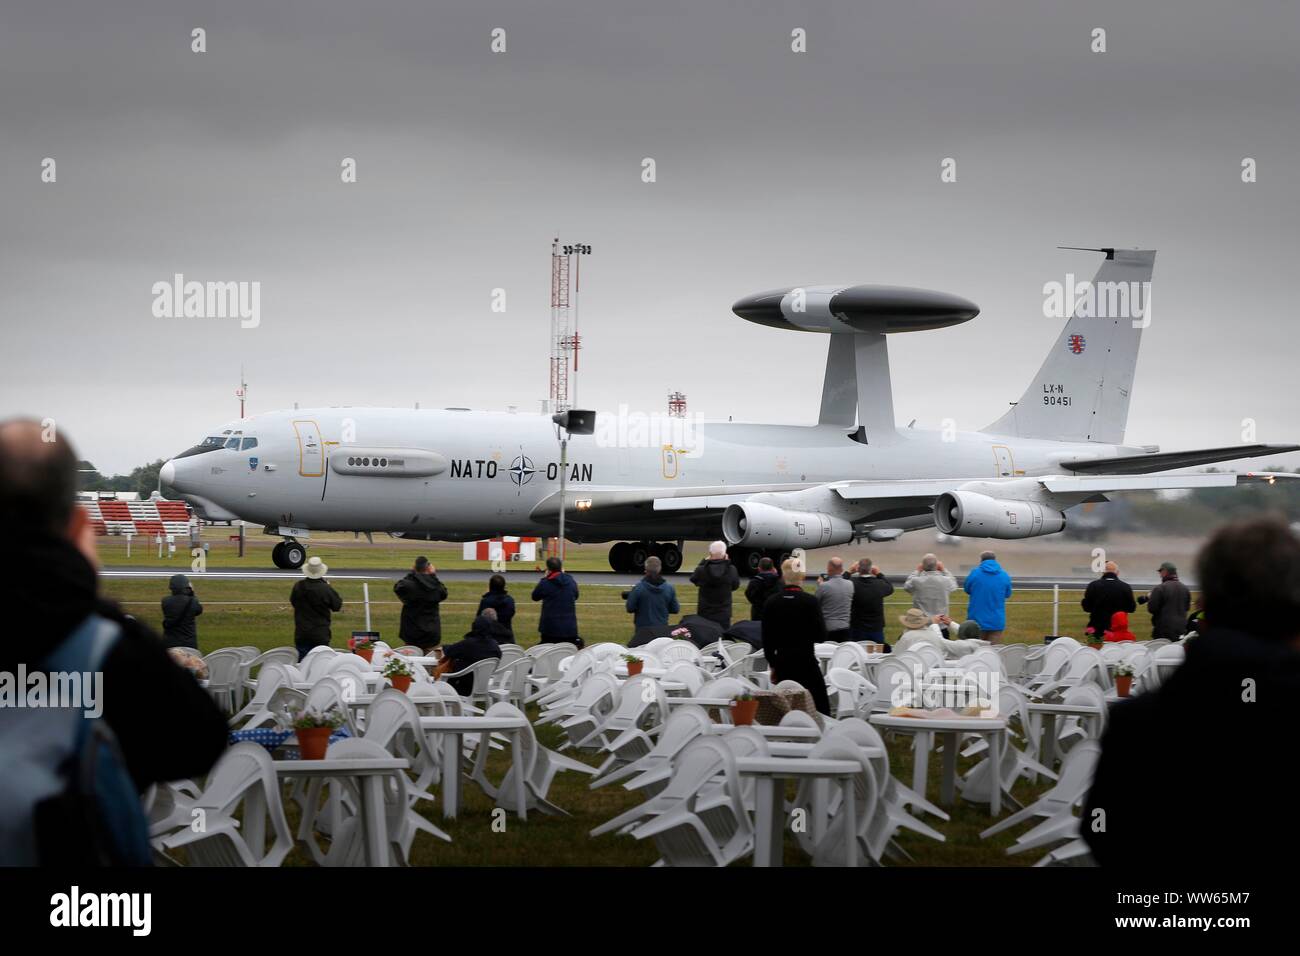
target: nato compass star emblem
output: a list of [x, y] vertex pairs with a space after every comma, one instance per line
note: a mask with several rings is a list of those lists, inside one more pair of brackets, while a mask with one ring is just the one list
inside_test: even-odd
[[522, 454], [515, 457], [511, 466], [508, 470], [512, 480], [518, 487], [528, 483], [536, 472], [531, 459]]

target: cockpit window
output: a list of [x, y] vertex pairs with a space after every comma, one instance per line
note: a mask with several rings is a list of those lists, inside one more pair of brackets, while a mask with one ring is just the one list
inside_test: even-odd
[[239, 450], [241, 445], [241, 439], [238, 435], [232, 436], [228, 429], [220, 435], [206, 437], [198, 444], [191, 447], [175, 457], [182, 458], [210, 452], [224, 448]]
[[258, 440], [255, 438], [248, 437], [250, 438], [244, 438], [242, 444], [242, 450], [246, 451], [253, 448], [256, 448], [258, 444]]

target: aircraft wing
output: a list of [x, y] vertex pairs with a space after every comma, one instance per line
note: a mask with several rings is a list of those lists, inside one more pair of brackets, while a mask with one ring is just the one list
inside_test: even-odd
[[[581, 522], [603, 520], [608, 516], [623, 515], [630, 509], [660, 511], [699, 511], [720, 510], [732, 503], [745, 500], [755, 494], [792, 492], [815, 487], [816, 483], [793, 483], [703, 486], [667, 488], [583, 487], [566, 489], [565, 495], [569, 512], [569, 520]], [[560, 495], [556, 492], [539, 502], [530, 513], [534, 520], [553, 519], [559, 515]]]
[[1275, 455], [1300, 450], [1300, 445], [1268, 444], [1253, 444], [1247, 445], [1115, 457], [1075, 459], [1060, 461], [1060, 468], [1076, 473], [1118, 475], [1125, 474], [1144, 474], [1218, 462]]

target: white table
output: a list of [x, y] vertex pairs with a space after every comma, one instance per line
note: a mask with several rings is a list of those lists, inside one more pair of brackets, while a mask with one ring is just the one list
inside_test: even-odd
[[1058, 716], [1102, 717], [1102, 711], [1098, 708], [1090, 705], [1051, 703], [1028, 703], [1027, 707], [1030, 714], [1037, 714], [1041, 716], [1041, 729], [1039, 747], [1040, 759], [1045, 766], [1054, 770], [1057, 759], [1057, 745], [1056, 722]]
[[481, 738], [471, 776], [489, 796], [495, 798], [498, 791], [487, 781], [484, 771], [491, 735], [495, 732], [503, 733], [511, 737], [513, 777], [517, 812], [521, 819], [527, 819], [523, 758], [522, 733], [529, 725], [524, 717], [453, 716], [426, 716], [420, 718], [421, 727], [432, 746], [438, 745], [434, 738], [441, 734], [443, 806], [444, 818], [455, 818], [459, 810], [461, 782], [460, 767], [464, 734], [479, 733]]
[[841, 813], [845, 815], [846, 833], [851, 835], [845, 842], [845, 865], [852, 867], [858, 863], [856, 806], [854, 799], [854, 777], [863, 771], [861, 765], [851, 760], [769, 757], [737, 758], [737, 769], [741, 775], [756, 777], [756, 811], [753, 865], [757, 867], [781, 867], [784, 830], [784, 781], [794, 779], [838, 779], [841, 783], [843, 798]]
[[943, 771], [940, 803], [951, 807], [955, 799], [957, 745], [960, 734], [970, 733], [984, 737], [988, 744], [988, 757], [992, 762], [993, 777], [999, 785], [991, 787], [990, 812], [995, 816], [1001, 812], [1001, 798], [1002, 792], [1000, 771], [1003, 741], [1007, 728], [1007, 719], [999, 717], [992, 718], [964, 717], [941, 719], [921, 717], [892, 716], [880, 714], [870, 717], [870, 723], [881, 728], [915, 735], [914, 746], [914, 767], [912, 789], [925, 796], [932, 735], [942, 735], [944, 744]]
[[[409, 761], [399, 758], [375, 759], [327, 759], [320, 760], [274, 760], [273, 764], [277, 777], [343, 778], [358, 778], [360, 799], [359, 812], [363, 829], [365, 862], [367, 866], [392, 866], [386, 822], [382, 777], [409, 769]], [[250, 845], [259, 848], [264, 845], [265, 810], [263, 793], [260, 788], [252, 788], [249, 792], [244, 822], [246, 838]], [[309, 835], [300, 831], [299, 839]]]

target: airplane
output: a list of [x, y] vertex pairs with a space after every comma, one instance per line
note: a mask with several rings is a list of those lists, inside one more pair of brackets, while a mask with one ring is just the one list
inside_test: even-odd
[[[1018, 401], [995, 422], [973, 433], [895, 425], [887, 342], [888, 335], [945, 328], [975, 318], [980, 309], [960, 296], [926, 290], [876, 285], [795, 287], [749, 296], [732, 305], [738, 317], [767, 326], [829, 336], [818, 424], [705, 423], [686, 441], [680, 436], [623, 428], [614, 415], [596, 414], [594, 434], [570, 436], [564, 479], [565, 538], [577, 542], [612, 542], [608, 561], [614, 571], [640, 573], [648, 556], [657, 555], [669, 574], [681, 568], [683, 541], [723, 538], [737, 567], [752, 574], [763, 555], [779, 560], [796, 550], [899, 538], [904, 532], [933, 528], [947, 535], [1010, 539], [1057, 533], [1066, 526], [1066, 509], [1119, 491], [1224, 486], [1285, 477], [1263, 473], [1168, 474], [1169, 470], [1300, 450], [1300, 445], [1254, 444], [1173, 452], [1123, 442], [1140, 340], [1149, 318], [1149, 291], [1156, 251], [1101, 248], [1104, 257], [1087, 295], [1078, 298], [1053, 346]], [[160, 477], [209, 521], [244, 519], [283, 539], [271, 556], [280, 568], [301, 567], [312, 532], [385, 532], [398, 537], [465, 542], [502, 534], [552, 536], [558, 532], [561, 506], [559, 428], [548, 414], [440, 409], [334, 407], [271, 411], [226, 424], [163, 465]], [[1146, 303], [1140, 310], [1096, 306], [1127, 289]]]

